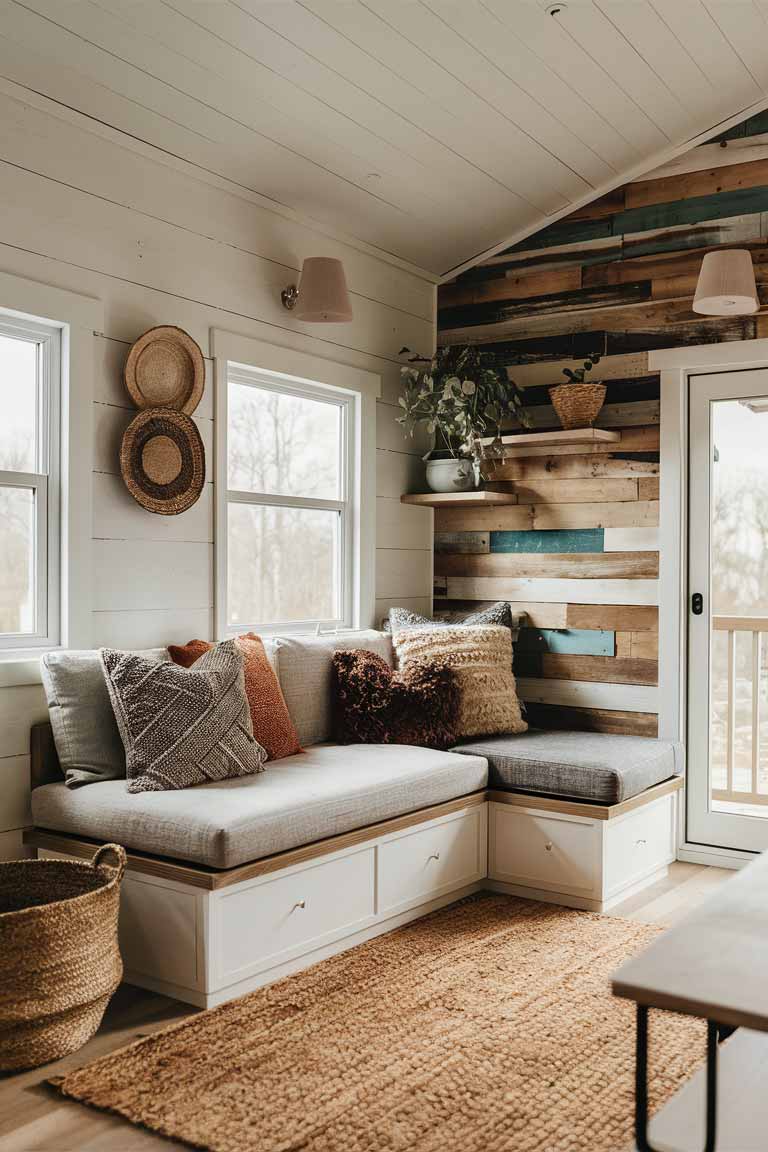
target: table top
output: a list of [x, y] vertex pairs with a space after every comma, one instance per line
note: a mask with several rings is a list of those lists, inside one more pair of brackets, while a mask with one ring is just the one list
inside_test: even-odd
[[613, 994], [644, 1005], [675, 1011], [739, 1027], [768, 1031], [768, 852], [738, 872], [697, 909], [668, 930], [643, 951], [623, 965], [612, 977]]

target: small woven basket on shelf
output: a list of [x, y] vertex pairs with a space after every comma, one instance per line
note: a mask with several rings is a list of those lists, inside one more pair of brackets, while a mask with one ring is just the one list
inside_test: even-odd
[[110, 843], [98, 849], [90, 864], [58, 860], [22, 860], [0, 863], [0, 1070], [8, 1071], [39, 1066], [78, 1049], [96, 1032], [109, 1001], [123, 975], [117, 933], [120, 882], [127, 862], [124, 848]]
[[554, 408], [563, 428], [569, 430], [591, 427], [603, 406], [606, 393], [606, 385], [598, 382], [587, 382], [583, 383], [566, 383], [549, 388], [549, 395]]

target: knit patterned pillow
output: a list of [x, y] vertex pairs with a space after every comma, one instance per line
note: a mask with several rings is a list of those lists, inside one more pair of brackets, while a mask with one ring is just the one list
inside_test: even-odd
[[420, 661], [440, 662], [452, 669], [460, 692], [457, 738], [504, 733], [517, 734], [527, 730], [527, 724], [522, 718], [512, 667], [512, 642], [509, 628], [502, 626], [448, 626], [442, 628], [426, 627], [401, 629], [392, 635], [400, 670], [407, 671]]
[[442, 664], [415, 661], [406, 671], [395, 673], [381, 656], [366, 650], [354, 649], [334, 652], [332, 659], [332, 707], [335, 739], [341, 744], [356, 743], [408, 744], [440, 749], [454, 746], [457, 736], [456, 724], [459, 702], [459, 691], [452, 672]]
[[[265, 748], [270, 762], [302, 751], [296, 731], [287, 708], [279, 682], [266, 654], [262, 639], [251, 632], [234, 638], [243, 660], [245, 690], [249, 704], [254, 737]], [[191, 668], [199, 658], [213, 647], [211, 643], [200, 640], [191, 640], [185, 645], [168, 645], [168, 651], [173, 662], [185, 668]]]
[[177, 789], [217, 780], [248, 775], [262, 770], [267, 753], [253, 738], [249, 706], [244, 687], [243, 661], [234, 641], [227, 641], [206, 652], [189, 671], [171, 663], [156, 664], [138, 655], [107, 649], [99, 651], [109, 695], [126, 754], [127, 791], [134, 792]]

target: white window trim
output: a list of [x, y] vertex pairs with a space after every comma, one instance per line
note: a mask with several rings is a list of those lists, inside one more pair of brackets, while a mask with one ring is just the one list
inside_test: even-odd
[[[688, 398], [691, 378], [704, 373], [753, 368], [768, 368], [768, 339], [758, 339], [653, 351], [649, 353], [649, 371], [660, 371], [661, 389], [660, 420], [659, 647], [659, 737], [687, 743], [686, 712], [688, 590]], [[684, 798], [679, 805], [678, 859], [736, 868], [754, 858], [753, 854], [701, 845], [687, 841], [686, 824], [687, 803]]]
[[35, 609], [36, 629], [32, 632], [0, 636], [0, 653], [15, 652], [19, 650], [45, 650], [58, 645], [60, 638], [60, 621], [61, 609], [59, 592], [60, 530], [60, 443], [62, 432], [60, 408], [61, 376], [61, 329], [56, 325], [12, 317], [0, 311], [0, 334], [36, 343], [41, 347], [42, 353], [37, 383], [37, 447], [34, 471], [13, 472], [0, 469], [0, 485], [31, 490], [35, 500], [35, 530], [34, 575], [36, 600]]
[[[0, 307], [4, 315], [25, 322], [41, 323], [60, 329], [60, 478], [59, 513], [60, 517], [59, 648], [90, 647], [92, 631], [92, 570], [91, 557], [94, 365], [94, 334], [103, 330], [104, 312], [102, 302], [92, 297], [0, 271]], [[39, 658], [44, 648], [35, 648], [22, 642], [22, 647], [0, 652], [0, 687], [40, 683]]]
[[[326, 358], [229, 332], [211, 329], [211, 342], [215, 372], [215, 623], [217, 638], [222, 639], [241, 630], [229, 627], [226, 617], [228, 488], [227, 483], [227, 382], [232, 365], [239, 365], [252, 374], [259, 371], [284, 380], [290, 390], [317, 394], [319, 386], [346, 400], [349, 421], [354, 421], [348, 441], [351, 457], [345, 462], [347, 474], [353, 480], [347, 493], [349, 530], [345, 542], [345, 561], [351, 572], [349, 603], [345, 607], [345, 619], [341, 627], [354, 629], [372, 627], [375, 616], [376, 400], [381, 392], [381, 379], [378, 374], [333, 361]], [[316, 622], [295, 622], [287, 624], [262, 627], [263, 633], [308, 632], [316, 630]], [[316, 502], [294, 499], [304, 506], [319, 506]], [[283, 504], [290, 502], [288, 498], [280, 497], [274, 501]], [[319, 501], [324, 508], [333, 501]], [[320, 622], [320, 628], [332, 622]], [[263, 495], [257, 502], [265, 503]]]

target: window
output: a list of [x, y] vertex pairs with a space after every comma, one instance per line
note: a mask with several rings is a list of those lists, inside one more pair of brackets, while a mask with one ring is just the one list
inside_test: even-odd
[[34, 321], [17, 319], [0, 314], [0, 649], [16, 649], [56, 645], [59, 637], [59, 485], [61, 344], [59, 328]]
[[334, 389], [229, 363], [227, 370], [226, 436], [226, 604], [224, 626], [228, 633], [274, 626], [294, 628], [350, 626], [353, 618], [353, 527], [351, 489], [354, 485], [354, 396]]

